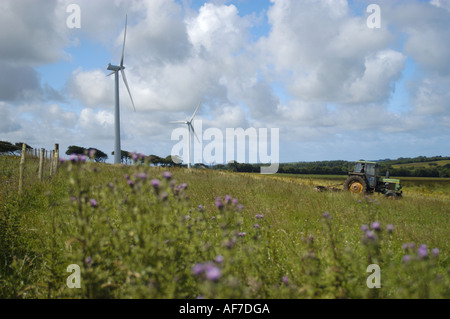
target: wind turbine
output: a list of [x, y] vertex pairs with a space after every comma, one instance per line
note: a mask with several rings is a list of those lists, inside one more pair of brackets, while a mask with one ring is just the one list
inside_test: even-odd
[[199, 142], [201, 142], [200, 141], [196, 133], [192, 124], [192, 122], [200, 106], [200, 103], [199, 103], [194, 112], [190, 120], [180, 121], [173, 121], [169, 123], [178, 124], [186, 124], [188, 127], [188, 133], [189, 131], [188, 138], [188, 168], [191, 168], [191, 129], [192, 131]]
[[119, 72], [121, 73], [123, 81], [124, 82], [131, 100], [135, 112], [136, 111], [133, 100], [124, 71], [125, 67], [123, 65], [127, 26], [127, 16], [126, 16], [122, 54], [120, 64], [119, 66], [108, 64], [107, 70], [113, 71], [106, 76], [109, 76], [115, 73], [115, 138], [114, 161], [115, 164], [121, 163], [120, 123], [119, 97]]

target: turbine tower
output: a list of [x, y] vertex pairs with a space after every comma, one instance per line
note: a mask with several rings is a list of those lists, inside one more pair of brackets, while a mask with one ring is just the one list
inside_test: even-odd
[[193, 121], [200, 106], [200, 103], [199, 103], [194, 112], [190, 120], [180, 121], [173, 121], [169, 123], [180, 124], [186, 124], [188, 127], [188, 167], [190, 170], [191, 166], [191, 129], [192, 131], [199, 142], [201, 142], [200, 141], [196, 133], [192, 124], [192, 120]]
[[125, 45], [127, 28], [127, 15], [126, 17], [124, 33], [124, 39], [123, 43], [121, 60], [119, 66], [108, 64], [107, 70], [113, 71], [106, 76], [115, 75], [115, 137], [114, 160], [114, 164], [118, 164], [121, 163], [121, 151], [120, 128], [120, 120], [119, 97], [119, 72], [121, 73], [123, 81], [126, 87], [132, 103], [135, 112], [136, 111], [133, 100], [124, 71], [125, 67], [123, 66]]

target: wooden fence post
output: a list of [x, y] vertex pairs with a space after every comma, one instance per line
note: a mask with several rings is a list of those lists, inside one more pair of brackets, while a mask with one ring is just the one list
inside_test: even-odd
[[55, 144], [54, 162], [54, 172], [56, 173], [58, 169], [59, 163], [59, 144]]
[[50, 153], [49, 160], [49, 165], [50, 163], [49, 168], [50, 168], [49, 173], [51, 177], [53, 174], [53, 160], [54, 154], [53, 156], [54, 151], [53, 150], [48, 152]]
[[39, 160], [39, 180], [42, 181], [43, 173], [44, 154], [45, 151], [44, 148], [41, 148]]
[[20, 162], [19, 169], [19, 187], [18, 191], [20, 195], [21, 194], [23, 189], [23, 181], [24, 165], [25, 163], [26, 147], [24, 142], [22, 145], [22, 150]]

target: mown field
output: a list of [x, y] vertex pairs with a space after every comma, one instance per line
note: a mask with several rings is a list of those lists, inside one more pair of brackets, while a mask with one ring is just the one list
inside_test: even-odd
[[[24, 193], [18, 197], [17, 190], [19, 159], [0, 155], [0, 297], [5, 298], [450, 298], [449, 258], [450, 183], [447, 179], [404, 180], [404, 199], [390, 202], [379, 195], [355, 196], [345, 192], [315, 192], [314, 185], [332, 185], [343, 181], [343, 177], [244, 174], [205, 170], [167, 169], [142, 165], [132, 166], [118, 166], [85, 162], [79, 158], [63, 163], [56, 175], [41, 182], [37, 181], [37, 163], [30, 161], [26, 163]], [[68, 265], [77, 265], [81, 268], [80, 288], [68, 288]], [[369, 288], [372, 278], [366, 268], [373, 263], [380, 267], [380, 288]]]

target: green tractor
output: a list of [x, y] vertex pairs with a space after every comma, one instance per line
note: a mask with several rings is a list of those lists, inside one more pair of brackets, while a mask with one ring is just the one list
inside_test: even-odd
[[399, 179], [390, 179], [388, 170], [385, 178], [377, 177], [377, 163], [365, 161], [357, 161], [353, 171], [348, 174], [349, 175], [343, 185], [344, 189], [356, 194], [364, 194], [376, 192], [383, 194], [388, 198], [392, 199], [401, 198], [402, 194], [402, 187]]

